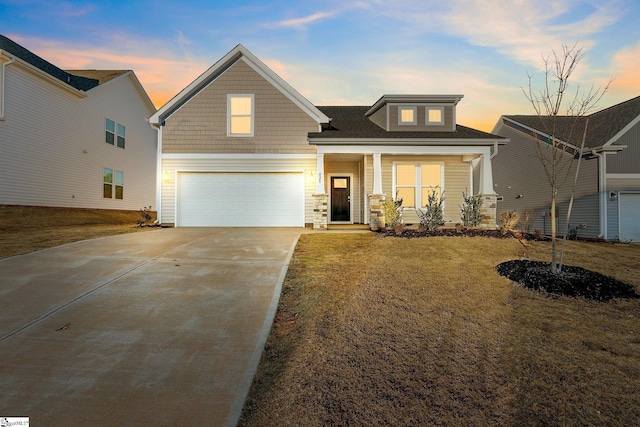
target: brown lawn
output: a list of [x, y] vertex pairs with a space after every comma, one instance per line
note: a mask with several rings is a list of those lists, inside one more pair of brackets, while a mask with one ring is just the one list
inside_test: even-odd
[[118, 211], [106, 210], [11, 206], [0, 205], [0, 258], [4, 258], [77, 241], [112, 235], [143, 231], [149, 229], [137, 227], [136, 223], [141, 217], [138, 211]]
[[[562, 297], [551, 298], [522, 288], [495, 273], [494, 265], [524, 255], [519, 241], [476, 237], [435, 237], [410, 240], [366, 234], [314, 234], [301, 236], [284, 284], [279, 309], [239, 425], [249, 426], [394, 425], [520, 425], [637, 425], [640, 419], [640, 300], [600, 303]], [[640, 248], [569, 241], [566, 263], [592, 269], [640, 287]], [[548, 261], [549, 243], [529, 243], [528, 258]]]

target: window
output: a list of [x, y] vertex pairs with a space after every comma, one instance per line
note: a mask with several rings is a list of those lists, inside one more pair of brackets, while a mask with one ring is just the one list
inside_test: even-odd
[[417, 116], [416, 112], [417, 108], [414, 106], [398, 106], [398, 125], [415, 125], [417, 122], [416, 118]]
[[246, 95], [228, 95], [228, 116], [227, 131], [228, 136], [253, 136], [254, 132], [254, 95], [250, 94]]
[[444, 107], [426, 107], [426, 125], [444, 125]]
[[117, 124], [117, 146], [124, 149], [125, 147], [125, 126], [121, 124]]
[[110, 168], [103, 168], [103, 198], [113, 198], [123, 200], [124, 173], [121, 171], [114, 170]]
[[125, 137], [126, 131], [125, 126], [110, 119], [106, 117], [105, 122], [105, 142], [111, 145], [116, 145], [121, 148], [125, 149]]
[[105, 123], [106, 143], [113, 145], [114, 145], [115, 135], [115, 123], [114, 121], [107, 118]]
[[112, 198], [112, 194], [113, 174], [113, 170], [109, 168], [103, 168], [103, 197], [106, 198]]
[[443, 187], [442, 179], [443, 173], [443, 165], [435, 163], [423, 163], [421, 164], [395, 164], [395, 190], [396, 198], [403, 200], [403, 207], [411, 208], [422, 207], [426, 206], [430, 192], [435, 191], [440, 198]]

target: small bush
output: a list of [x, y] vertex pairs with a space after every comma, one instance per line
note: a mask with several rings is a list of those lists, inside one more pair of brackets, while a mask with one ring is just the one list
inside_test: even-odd
[[384, 205], [386, 227], [393, 228], [398, 224], [402, 224], [403, 220], [403, 216], [402, 207], [403, 199], [399, 199], [387, 198]]
[[423, 230], [431, 231], [445, 224], [443, 213], [443, 204], [445, 200], [444, 192], [440, 197], [437, 191], [431, 190], [428, 195], [427, 205], [423, 209], [415, 208], [420, 221], [420, 229]]
[[149, 208], [145, 207], [139, 210], [140, 219], [136, 222], [140, 227], [147, 226], [151, 223], [152, 219], [151, 210], [150, 212], [151, 206], [147, 207]]
[[461, 208], [460, 217], [465, 228], [466, 227], [474, 227], [479, 225], [481, 221], [481, 215], [480, 210], [482, 206], [483, 202], [482, 196], [478, 195], [476, 196], [470, 195], [465, 191], [463, 194], [463, 205], [459, 207]]
[[506, 211], [501, 214], [501, 230], [502, 234], [506, 234], [509, 230], [514, 229], [517, 224], [519, 220], [519, 216], [515, 210], [510, 211]]
[[522, 231], [528, 234], [529, 234], [532, 226], [535, 219], [535, 210], [531, 209], [526, 209], [528, 210], [525, 210], [521, 219], [521, 225]]

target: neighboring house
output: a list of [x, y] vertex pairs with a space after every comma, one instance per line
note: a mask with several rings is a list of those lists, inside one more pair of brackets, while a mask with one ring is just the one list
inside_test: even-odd
[[[640, 96], [581, 118], [571, 138], [567, 142], [567, 158], [577, 158], [585, 124], [588, 118], [587, 135], [569, 227], [575, 231], [578, 237], [640, 241], [640, 115]], [[548, 120], [536, 116], [510, 115], [501, 117], [494, 129], [494, 133], [510, 138], [510, 144], [500, 149], [494, 161], [494, 177], [495, 189], [499, 197], [497, 205], [499, 213], [515, 209], [521, 216], [529, 209], [535, 215], [531, 231], [537, 229], [546, 234], [551, 232], [550, 213], [551, 190], [545, 173], [536, 152], [536, 143], [545, 151], [549, 136], [545, 124]], [[558, 231], [561, 235], [566, 226], [566, 215], [577, 161], [573, 161], [573, 171], [558, 193]], [[560, 138], [564, 129], [568, 129], [575, 117], [559, 117]]]
[[506, 143], [507, 139], [456, 124], [456, 107], [463, 95], [384, 95], [372, 106], [317, 107], [312, 104], [245, 48], [239, 44], [153, 115], [149, 122], [158, 128], [158, 143], [161, 154], [158, 167], [161, 223], [179, 226], [306, 226], [323, 229], [332, 224], [370, 224], [373, 229], [384, 224], [384, 198], [399, 197], [404, 201], [406, 223], [417, 223], [414, 207], [423, 207], [429, 190], [445, 193], [445, 219], [450, 223], [460, 222], [459, 214], [463, 191], [473, 188], [473, 165], [479, 163], [482, 172], [479, 187], [486, 199], [484, 226], [495, 228], [495, 195], [492, 182], [491, 159], [498, 145]]
[[156, 110], [132, 71], [73, 70], [64, 71], [0, 34], [0, 205], [16, 205], [133, 210], [151, 206], [156, 209], [156, 133], [146, 119]]

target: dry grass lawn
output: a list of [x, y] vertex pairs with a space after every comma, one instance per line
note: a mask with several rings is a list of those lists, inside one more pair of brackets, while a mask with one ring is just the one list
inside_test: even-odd
[[80, 209], [8, 206], [0, 205], [0, 258], [4, 258], [77, 241], [106, 236], [149, 230], [136, 226], [136, 221], [141, 218], [137, 211], [116, 211], [92, 209]]
[[[524, 255], [519, 241], [473, 237], [439, 237], [416, 239], [383, 238], [369, 234], [314, 234], [301, 236], [286, 279], [277, 315], [239, 425], [249, 426], [394, 425], [426, 425], [503, 426], [637, 425], [640, 419], [640, 300], [599, 303], [567, 298], [550, 298], [515, 285], [495, 272], [494, 265]], [[578, 242], [568, 243], [567, 264], [590, 268], [640, 287], [640, 248]], [[530, 242], [527, 257], [548, 262], [549, 243]]]

